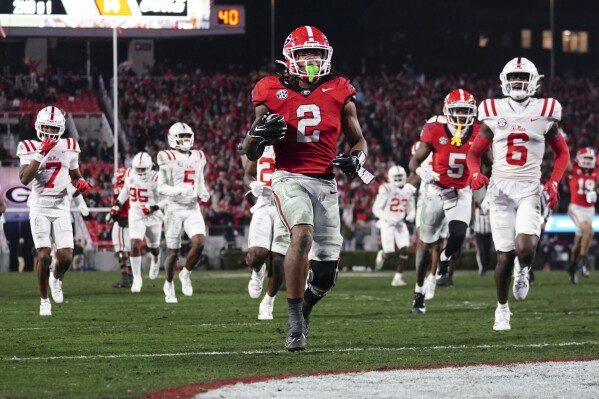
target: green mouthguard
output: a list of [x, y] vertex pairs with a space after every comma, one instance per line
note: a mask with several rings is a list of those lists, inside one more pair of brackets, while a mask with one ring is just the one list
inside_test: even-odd
[[310, 83], [313, 82], [314, 78], [314, 76], [319, 70], [319, 68], [317, 66], [313, 65], [308, 65], [306, 68], [306, 70], [309, 76], [309, 79], [308, 79]]

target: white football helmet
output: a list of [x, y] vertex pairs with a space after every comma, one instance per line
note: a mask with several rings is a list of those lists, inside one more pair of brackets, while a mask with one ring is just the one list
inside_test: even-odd
[[47, 138], [55, 140], [59, 140], [61, 136], [65, 131], [66, 122], [64, 113], [58, 108], [54, 106], [47, 106], [38, 112], [35, 124], [35, 129], [39, 140], [42, 141]]
[[404, 168], [398, 165], [394, 165], [389, 169], [388, 174], [388, 182], [400, 188], [404, 186], [408, 177]]
[[589, 147], [584, 147], [578, 151], [576, 157], [576, 161], [579, 167], [587, 169], [594, 169], [597, 165], [596, 154], [593, 148]]
[[143, 179], [147, 178], [152, 168], [153, 164], [151, 157], [148, 153], [144, 152], [140, 152], [133, 157], [132, 164], [133, 172], [139, 176]]
[[[169, 146], [173, 149], [188, 151], [193, 147], [194, 143], [194, 133], [190, 126], [185, 123], [181, 122], [177, 122], [170, 127], [168, 134], [168, 140]], [[185, 137], [181, 137], [181, 135], [186, 135]]]
[[[509, 61], [502, 70], [500, 77], [503, 96], [508, 96], [515, 100], [521, 100], [534, 95], [538, 87], [540, 86], [539, 81], [543, 75], [539, 75], [536, 67], [531, 61], [523, 57], [518, 57]], [[528, 79], [509, 81], [509, 74], [528, 74]]]

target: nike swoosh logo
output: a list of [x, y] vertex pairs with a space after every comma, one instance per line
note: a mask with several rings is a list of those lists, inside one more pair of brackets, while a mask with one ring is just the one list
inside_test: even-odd
[[326, 92], [333, 89], [331, 88], [322, 88], [323, 93], [324, 92]]
[[534, 122], [540, 119], [541, 118], [531, 118], [530, 121], [533, 122]]

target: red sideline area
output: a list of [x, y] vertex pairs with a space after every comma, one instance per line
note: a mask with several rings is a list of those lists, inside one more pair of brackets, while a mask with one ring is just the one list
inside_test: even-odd
[[204, 384], [192, 384], [174, 388], [148, 393], [141, 396], [140, 399], [189, 399], [199, 394], [223, 387], [239, 383], [248, 384], [273, 380], [279, 380], [296, 377], [320, 376], [380, 371], [407, 370], [424, 370], [484, 366], [504, 366], [516, 364], [534, 364], [538, 363], [587, 361], [598, 360], [599, 357], [585, 357], [581, 358], [562, 358], [537, 360], [474, 363], [456, 364], [447, 364], [407, 367], [386, 367], [375, 369], [365, 369], [334, 371], [330, 371], [307, 373], [249, 377], [218, 381]]

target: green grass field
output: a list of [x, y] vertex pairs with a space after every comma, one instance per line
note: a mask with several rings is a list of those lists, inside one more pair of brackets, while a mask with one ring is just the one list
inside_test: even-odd
[[65, 304], [52, 306], [53, 317], [40, 317], [35, 274], [0, 273], [0, 396], [24, 398], [135, 398], [144, 393], [188, 384], [243, 377], [337, 370], [356, 370], [392, 367], [566, 358], [599, 358], [599, 272], [575, 286], [569, 283], [565, 272], [537, 273], [537, 279], [525, 302], [510, 301], [512, 313], [512, 332], [493, 333], [495, 298], [493, 276], [480, 277], [474, 272], [458, 272], [454, 278], [456, 288], [438, 288], [436, 297], [427, 303], [427, 314], [421, 318], [410, 314], [414, 273], [406, 273], [408, 287], [390, 287], [391, 273], [340, 273], [336, 289], [314, 309], [307, 351], [291, 354], [284, 350], [286, 311], [285, 293], [281, 293], [275, 303], [275, 321], [261, 322], [256, 321], [259, 301], [250, 299], [247, 294], [248, 272], [195, 272], [192, 276], [195, 292], [192, 298], [183, 297], [177, 280], [178, 304], [164, 304], [162, 276], [153, 282], [145, 278], [141, 295], [112, 288], [118, 277], [117, 273], [73, 272], [67, 274], [64, 285]]

